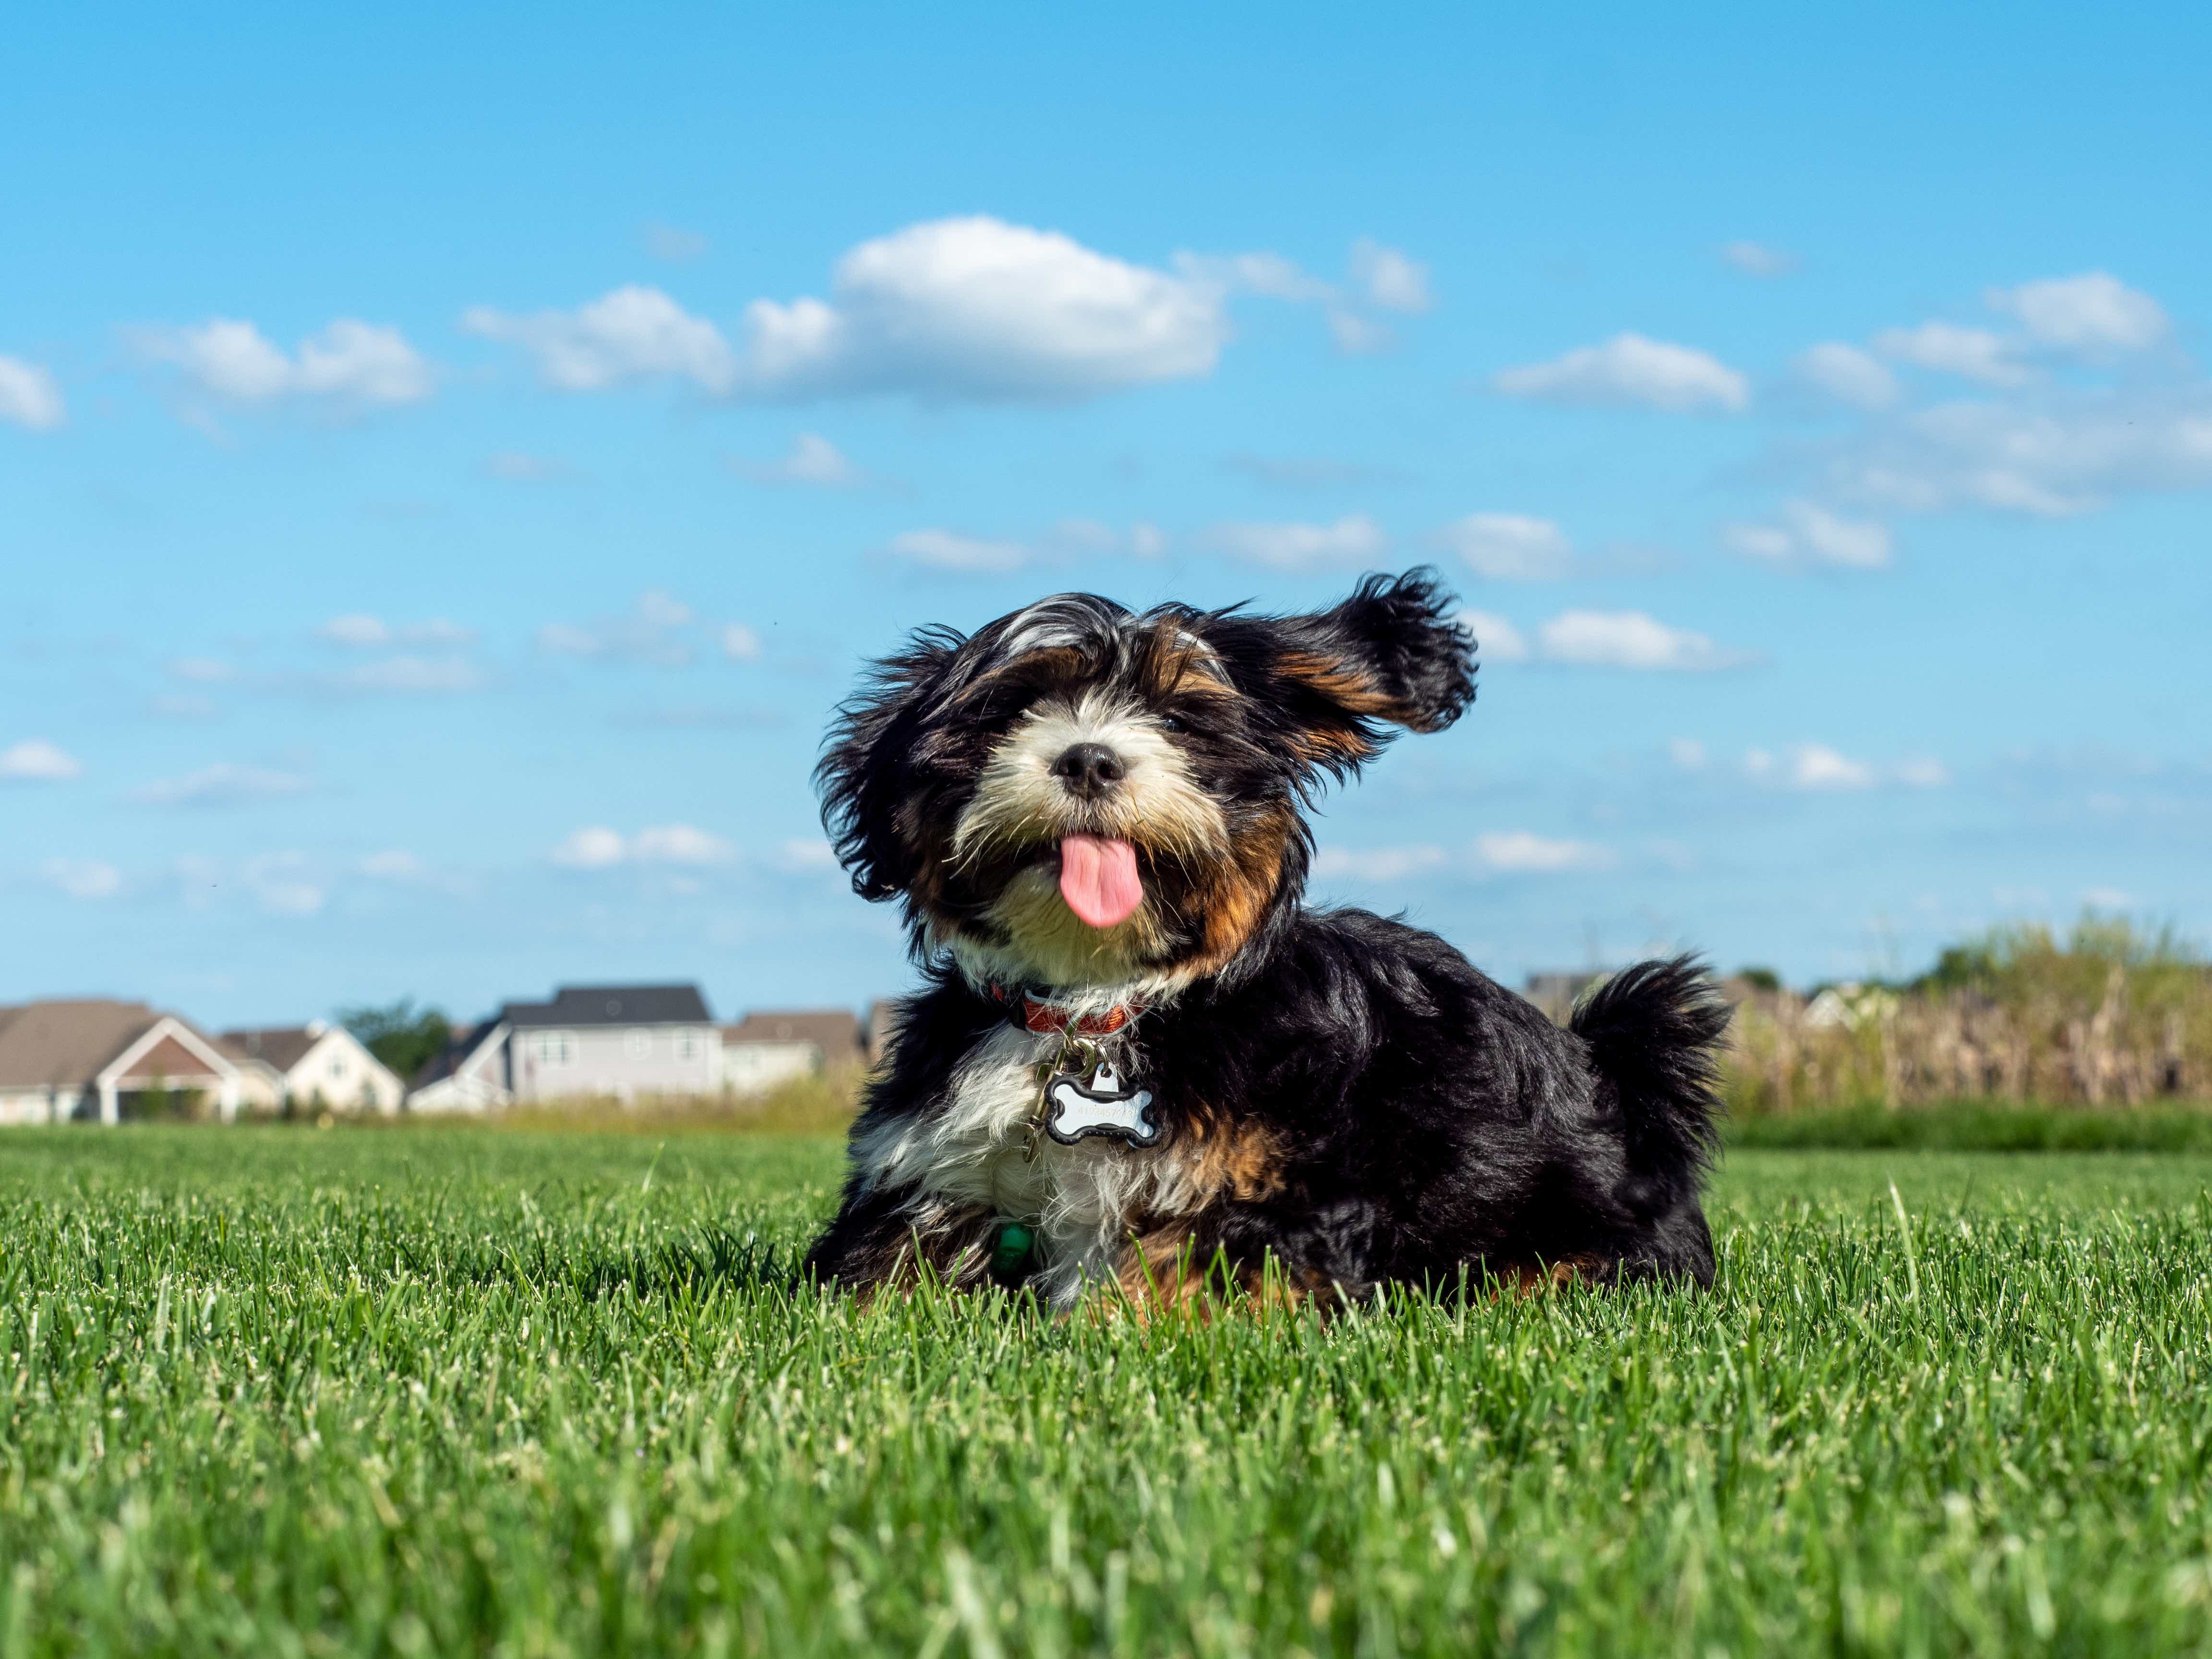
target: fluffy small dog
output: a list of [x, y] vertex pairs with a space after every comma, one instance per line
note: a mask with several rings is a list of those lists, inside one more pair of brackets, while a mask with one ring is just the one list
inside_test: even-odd
[[924, 629], [842, 710], [819, 769], [826, 823], [862, 896], [901, 901], [929, 985], [905, 1004], [891, 1051], [853, 1129], [842, 1206], [807, 1258], [816, 1276], [868, 1293], [929, 1271], [954, 1287], [1025, 1286], [1063, 1310], [1096, 1285], [1168, 1304], [1224, 1284], [1294, 1299], [1360, 1297], [1387, 1281], [1441, 1288], [1492, 1276], [1526, 1285], [1559, 1278], [1711, 1279], [1714, 1255], [1698, 1194], [1714, 1138], [1713, 1054], [1728, 1012], [1690, 962], [1647, 963], [1612, 977], [1562, 1030], [1431, 934], [1358, 909], [1310, 909], [1303, 901], [1312, 842], [1300, 811], [1326, 779], [1351, 777], [1388, 742], [1387, 726], [1441, 731], [1474, 701], [1474, 643], [1430, 573], [1368, 577], [1345, 602], [1320, 614], [1276, 617], [1166, 605], [1140, 615], [1085, 593], [1051, 597], [966, 636]]

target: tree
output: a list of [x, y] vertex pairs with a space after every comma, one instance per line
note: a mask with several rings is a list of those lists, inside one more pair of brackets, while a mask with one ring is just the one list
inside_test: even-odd
[[339, 1022], [404, 1081], [410, 1080], [449, 1042], [453, 1030], [445, 1014], [434, 1007], [416, 1008], [412, 999], [405, 996], [386, 1006], [363, 1006], [338, 1011]]

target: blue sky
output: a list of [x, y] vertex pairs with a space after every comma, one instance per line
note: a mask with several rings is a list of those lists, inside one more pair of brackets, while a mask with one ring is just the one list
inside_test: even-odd
[[1684, 945], [1808, 979], [1914, 968], [1965, 931], [2101, 904], [2207, 934], [2212, 520], [2212, 215], [2203, 211], [2211, 18], [2199, 8], [1830, 9], [380, 9], [372, 21], [277, 9], [84, 6], [15, 19], [0, 134], [0, 995], [145, 995], [213, 1023], [290, 1020], [409, 992], [466, 1015], [565, 980], [696, 978], [717, 1009], [868, 999], [907, 978], [893, 925], [825, 866], [807, 775], [825, 717], [864, 660], [925, 621], [972, 626], [1049, 590], [1288, 608], [1325, 603], [1364, 569], [1434, 562], [1462, 591], [1486, 647], [1481, 702], [1452, 733], [1404, 742], [1322, 816], [1320, 890], [1433, 925], [1502, 979]]

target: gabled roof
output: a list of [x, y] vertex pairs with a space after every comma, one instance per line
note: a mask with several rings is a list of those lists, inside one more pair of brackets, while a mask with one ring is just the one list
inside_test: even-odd
[[161, 1017], [146, 1005], [102, 999], [49, 1000], [0, 1011], [0, 1087], [79, 1086], [90, 1084], [100, 1072]]
[[673, 1024], [710, 1024], [712, 1018], [696, 986], [690, 984], [562, 987], [550, 1003], [509, 1003], [497, 1017], [517, 1029], [552, 1027], [623, 1026]]
[[764, 1043], [811, 1042], [820, 1048], [827, 1062], [864, 1057], [866, 1040], [860, 1020], [847, 1010], [812, 1010], [809, 1011], [763, 1011], [748, 1012], [739, 1023], [721, 1029], [724, 1046], [757, 1042]]
[[260, 1060], [281, 1073], [288, 1073], [330, 1030], [327, 1026], [312, 1025], [300, 1028], [276, 1028], [226, 1031], [220, 1036], [220, 1042], [240, 1060]]

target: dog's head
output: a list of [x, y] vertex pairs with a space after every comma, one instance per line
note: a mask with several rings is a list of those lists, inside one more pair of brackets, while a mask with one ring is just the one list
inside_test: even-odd
[[1315, 615], [1275, 617], [1165, 605], [1140, 615], [1091, 594], [1059, 594], [991, 623], [968, 638], [947, 629], [923, 630], [842, 710], [818, 771], [826, 821], [858, 892], [869, 899], [902, 898], [918, 945], [949, 949], [970, 976], [1024, 985], [1169, 989], [1227, 969], [1303, 890], [1310, 846], [1300, 810], [1325, 777], [1346, 778], [1382, 748], [1395, 726], [1427, 732], [1451, 725], [1474, 697], [1473, 641], [1430, 573], [1368, 577], [1344, 603]]

